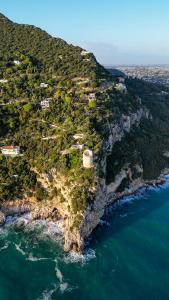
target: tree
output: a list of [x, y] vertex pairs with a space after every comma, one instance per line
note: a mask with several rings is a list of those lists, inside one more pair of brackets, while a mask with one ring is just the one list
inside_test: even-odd
[[28, 103], [23, 106], [24, 111], [28, 113], [32, 110], [33, 106], [31, 103]]

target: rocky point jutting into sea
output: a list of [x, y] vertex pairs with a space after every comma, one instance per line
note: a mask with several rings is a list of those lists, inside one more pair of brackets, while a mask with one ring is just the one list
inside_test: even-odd
[[156, 85], [128, 77], [124, 73], [114, 75], [99, 64], [93, 54], [79, 47], [75, 47], [60, 39], [52, 37], [40, 29], [33, 26], [16, 24], [0, 14], [0, 57], [0, 145], [1, 149], [0, 162], [0, 226], [5, 223], [7, 216], [30, 213], [29, 222], [39, 219], [47, 219], [62, 223], [65, 251], [74, 250], [80, 252], [84, 250], [85, 239], [89, 236], [99, 223], [104, 214], [106, 207], [112, 204], [122, 196], [133, 193], [141, 187], [150, 184], [162, 184], [165, 179], [159, 177], [163, 170], [169, 168], [169, 121], [168, 117], [169, 107], [167, 87]]

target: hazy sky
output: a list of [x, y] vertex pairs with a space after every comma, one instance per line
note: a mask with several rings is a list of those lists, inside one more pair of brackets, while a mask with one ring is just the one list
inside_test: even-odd
[[44, 29], [51, 34], [57, 37], [61, 37], [70, 43], [81, 46], [93, 52], [96, 56], [99, 62], [103, 64], [147, 64], [164, 63], [169, 64], [169, 0], [83, 0], [0, 0], [0, 11], [14, 21], [20, 23], [33, 24]]

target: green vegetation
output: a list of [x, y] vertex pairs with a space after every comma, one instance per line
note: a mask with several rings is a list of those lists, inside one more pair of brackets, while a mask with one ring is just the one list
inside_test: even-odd
[[[168, 146], [168, 117], [169, 107], [165, 97], [158, 96], [162, 89], [136, 80], [126, 79], [128, 93], [117, 92], [114, 87], [117, 81], [101, 66], [97, 62], [92, 53], [85, 56], [81, 55], [82, 49], [68, 44], [62, 40], [51, 37], [45, 32], [33, 26], [15, 24], [4, 17], [0, 15], [0, 142], [0, 146], [17, 145], [21, 146], [21, 155], [17, 157], [5, 157], [0, 154], [0, 201], [22, 198], [27, 194], [35, 196], [39, 202], [49, 197], [46, 189], [38, 182], [37, 174], [49, 174], [52, 169], [66, 179], [66, 186], [75, 185], [71, 195], [73, 213], [77, 215], [74, 226], [78, 227], [81, 221], [81, 214], [88, 206], [93, 207], [97, 177], [101, 175], [101, 171], [96, 166], [100, 166], [100, 161], [104, 153], [102, 146], [108, 137], [109, 133], [108, 123], [119, 121], [122, 114], [127, 115], [142, 107], [138, 96], [142, 98], [142, 102], [150, 109], [153, 119], [145, 121], [140, 126], [125, 137], [122, 142], [117, 142], [111, 154], [108, 158], [107, 180], [108, 184], [125, 164], [129, 163], [132, 169], [138, 163], [144, 165], [144, 178], [155, 178], [166, 164], [168, 159], [161, 154]], [[83, 151], [75, 148], [81, 144], [86, 149], [93, 149], [95, 156], [95, 165], [93, 169], [84, 169], [82, 162]], [[54, 186], [50, 197], [58, 196], [61, 202], [65, 201], [64, 195]], [[45, 109], [40, 104], [44, 99], [48, 105]], [[83, 134], [79, 140], [74, 139], [74, 134]], [[95, 99], [90, 100], [90, 93], [95, 94]], [[121, 190], [125, 187], [128, 180], [122, 183]], [[133, 176], [137, 179], [137, 171], [133, 171]]]
[[[113, 181], [116, 174], [118, 174], [124, 165], [127, 164], [132, 168], [137, 164], [143, 166], [143, 178], [148, 180], [157, 178], [163, 169], [169, 167], [169, 158], [164, 155], [165, 151], [168, 151], [169, 147], [169, 121], [168, 117], [169, 113], [169, 96], [160, 94], [162, 90], [169, 91], [167, 88], [160, 86], [154, 86], [153, 84], [144, 82], [140, 80], [128, 79], [128, 87], [130, 93], [137, 93], [142, 100], [142, 104], [146, 106], [150, 111], [150, 118], [147, 120], [143, 120], [139, 127], [134, 129], [122, 139], [122, 141], [116, 143], [111, 154], [107, 159], [107, 184]], [[140, 176], [140, 174], [136, 174], [136, 178]]]

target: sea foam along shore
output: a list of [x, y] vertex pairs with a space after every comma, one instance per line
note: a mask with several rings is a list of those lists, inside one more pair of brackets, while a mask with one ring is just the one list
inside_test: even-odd
[[[57, 240], [62, 243], [63, 241], [64, 227], [64, 223], [62, 219], [55, 222], [47, 220], [32, 220], [32, 216], [30, 211], [30, 213], [26, 213], [20, 216], [16, 214], [12, 216], [7, 216], [3, 226], [6, 230], [9, 226], [13, 226], [17, 228], [21, 228], [31, 230], [37, 229], [39, 226], [44, 235]], [[140, 196], [140, 192], [143, 193], [147, 189], [152, 188], [150, 187], [156, 188], [160, 186], [165, 186], [169, 184], [169, 177], [168, 172], [161, 174], [157, 180], [155, 180], [144, 182], [136, 188], [136, 187], [132, 190], [126, 191], [122, 193], [116, 194], [112, 202], [108, 204], [106, 212], [112, 209], [116, 209], [116, 205], [125, 203], [135, 199]], [[90, 249], [86, 249], [85, 253], [81, 255], [73, 252], [68, 253], [65, 257], [65, 262], [79, 262], [83, 263], [95, 257], [95, 252]], [[107, 224], [101, 220], [99, 224]]]
[[[169, 171], [167, 168], [167, 171], [162, 173], [158, 179], [156, 180], [148, 181], [143, 183], [140, 187], [135, 190], [129, 192], [123, 193], [116, 198], [114, 198], [114, 201], [107, 206], [105, 212], [105, 216], [104, 214], [103, 219], [105, 219], [107, 214], [108, 215], [112, 213], [112, 211], [113, 211], [117, 209], [117, 207], [122, 206], [127, 203], [135, 201], [141, 198], [142, 197], [144, 197], [146, 191], [153, 190], [157, 191], [163, 189], [168, 188], [169, 186]], [[104, 221], [100, 223], [104, 225], [108, 222]]]
[[124, 197], [135, 195], [142, 189], [148, 189], [151, 187], [157, 188], [158, 187], [164, 185], [169, 178], [169, 169], [166, 169], [159, 177], [159, 178], [152, 180], [145, 180], [140, 181], [135, 184], [129, 189], [124, 190], [123, 192], [115, 193], [112, 196], [109, 200], [107, 204], [108, 207], [113, 205], [117, 202], [121, 201]]

